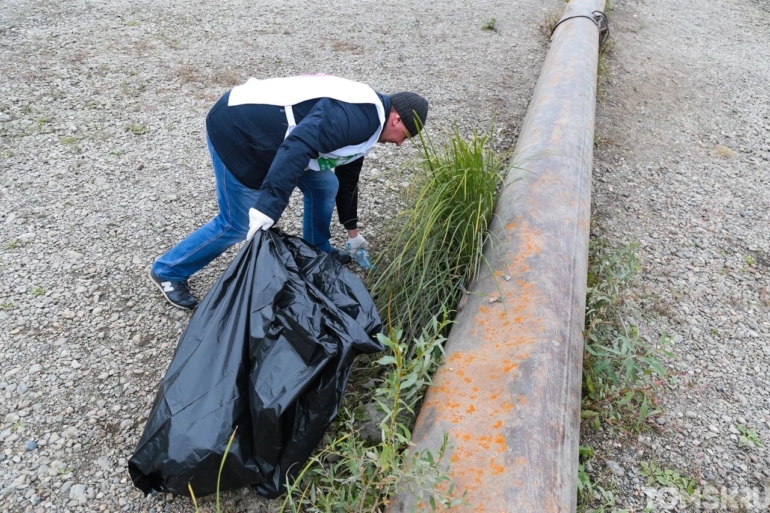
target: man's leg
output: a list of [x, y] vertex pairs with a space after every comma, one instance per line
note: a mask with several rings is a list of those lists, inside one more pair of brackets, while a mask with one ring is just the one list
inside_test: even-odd
[[[259, 191], [244, 186], [229, 172], [209, 142], [209, 146], [216, 183], [216, 191], [220, 213], [208, 223], [192, 233], [162, 256], [156, 260], [152, 267], [153, 278], [169, 300], [177, 306], [181, 306], [171, 299], [166, 289], [177, 283], [186, 287], [186, 281], [196, 272], [201, 269], [233, 245], [244, 240], [248, 230], [248, 211], [256, 201]], [[169, 287], [160, 283], [170, 283]]]
[[303, 194], [304, 211], [303, 216], [303, 238], [326, 253], [330, 253], [332, 249], [330, 242], [330, 225], [339, 183], [335, 174], [331, 171], [319, 171], [305, 170], [297, 184]]

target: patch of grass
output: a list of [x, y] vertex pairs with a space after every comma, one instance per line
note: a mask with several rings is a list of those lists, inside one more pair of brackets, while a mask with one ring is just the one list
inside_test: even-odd
[[68, 146], [77, 153], [83, 152], [78, 143], [80, 139], [74, 136], [61, 137], [60, 142], [65, 145]]
[[[600, 243], [592, 243], [589, 251], [585, 327], [585, 351], [583, 375], [583, 404], [581, 415], [583, 419], [590, 419], [597, 430], [603, 422], [622, 425], [634, 431], [643, 427], [648, 419], [661, 412], [656, 408], [656, 395], [659, 381], [665, 378], [666, 372], [657, 357], [657, 349], [640, 337], [637, 326], [625, 320], [633, 313], [638, 313], [638, 307], [634, 304], [628, 291], [641, 267], [636, 244], [630, 244], [615, 251]], [[661, 344], [665, 346], [668, 339], [664, 334], [661, 338]]]
[[13, 308], [13, 304], [11, 300], [6, 300], [1, 303], [0, 304], [0, 309], [5, 310], [10, 310]]
[[485, 31], [490, 31], [497, 32], [496, 23], [496, 18], [492, 17], [491, 19], [486, 22], [482, 25], [481, 29]]
[[740, 433], [739, 441], [738, 442], [740, 447], [755, 448], [759, 448], [763, 447], [759, 440], [757, 433], [754, 430], [746, 428], [745, 426], [739, 424], [735, 426]]
[[381, 444], [368, 445], [357, 432], [354, 413], [347, 409], [343, 410], [335, 430], [338, 434], [327, 443], [324, 449], [312, 457], [290, 484], [280, 511], [302, 512], [309, 511], [329, 513], [341, 511], [380, 512], [387, 506], [390, 497], [399, 490], [408, 490], [420, 497], [426, 497], [434, 511], [438, 505], [449, 507], [464, 504], [464, 497], [454, 497], [454, 485], [449, 482], [448, 465], [442, 462], [449, 442], [446, 434], [437, 455], [428, 450], [413, 452], [409, 447], [411, 440], [411, 429], [400, 420], [405, 411], [413, 414], [443, 354], [443, 332], [446, 324], [434, 320], [421, 336], [410, 343], [403, 339], [400, 331], [391, 332], [390, 337], [380, 334], [379, 338], [389, 352], [375, 363], [387, 369], [382, 384], [374, 393], [379, 410], [385, 414], [380, 425], [383, 435]]
[[356, 54], [360, 54], [363, 53], [361, 47], [354, 43], [346, 41], [337, 40], [333, 40], [331, 46], [332, 51], [336, 52], [345, 51], [352, 52]]
[[604, 145], [614, 144], [613, 140], [609, 138], [602, 137], [598, 134], [596, 132], [594, 135], [594, 147], [598, 148]]
[[593, 447], [589, 446], [580, 446], [579, 448], [578, 485], [578, 503], [586, 503], [591, 500], [593, 493], [593, 484], [589, 476], [586, 471], [585, 464], [586, 461], [593, 457], [594, 453]]
[[178, 39], [174, 38], [175, 39], [169, 39], [165, 34], [161, 34], [160, 38], [161, 38], [162, 41], [166, 46], [167, 47], [171, 49], [178, 50], [182, 48], [182, 44], [181, 43]]
[[213, 77], [213, 80], [216, 85], [221, 85], [225, 87], [232, 87], [241, 83], [241, 79], [238, 72], [230, 69], [225, 69], [227, 70], [216, 71]]
[[3, 150], [1, 151], [0, 152], [0, 158], [8, 159], [14, 156], [14, 152], [10, 150]]
[[552, 8], [547, 10], [546, 10], [543, 16], [543, 20], [537, 25], [538, 30], [545, 38], [546, 42], [550, 40], [552, 33], [562, 16], [561, 10]]
[[368, 277], [371, 292], [380, 312], [389, 312], [388, 324], [403, 328], [407, 339], [418, 337], [423, 327], [446, 309], [453, 315], [461, 293], [476, 274], [481, 263], [483, 246], [489, 237], [488, 229], [503, 176], [503, 161], [487, 147], [488, 137], [475, 134], [466, 142], [455, 129], [445, 146], [438, 150], [427, 138], [422, 138], [422, 159], [414, 175], [415, 188], [411, 191], [411, 207], [399, 214], [391, 228], [393, 235], [381, 254], [375, 258], [376, 273]]
[[23, 242], [21, 240], [17, 239], [13, 239], [9, 241], [8, 241], [3, 244], [3, 249], [7, 250], [19, 248], [19, 247], [23, 246]]
[[190, 65], [186, 65], [177, 69], [176, 73], [179, 78], [185, 83], [191, 83], [200, 82], [198, 70], [195, 66]]
[[42, 287], [38, 286], [36, 286], [30, 292], [33, 297], [38, 297], [44, 294], [46, 290]]
[[597, 95], [602, 98], [606, 96], [606, 86], [611, 74], [611, 61], [610, 57], [614, 49], [615, 41], [611, 36], [604, 44], [600, 46], [599, 51], [597, 73]]
[[129, 131], [133, 134], [136, 135], [142, 135], [148, 132], [149, 128], [145, 125], [140, 123], [133, 123], [126, 129]]
[[654, 462], [641, 462], [641, 467], [640, 474], [646, 478], [646, 482], [648, 486], [656, 484], [666, 487], [675, 487], [688, 496], [692, 495], [696, 492], [697, 482], [694, 478], [687, 477], [674, 470], [660, 467]]
[[135, 20], [131, 20], [126, 23], [126, 26], [131, 27], [135, 27], [139, 25], [139, 22]]
[[744, 255], [744, 260], [746, 264], [750, 266], [754, 266], [756, 264], [756, 260], [755, 259], [752, 255], [748, 254], [746, 255]]

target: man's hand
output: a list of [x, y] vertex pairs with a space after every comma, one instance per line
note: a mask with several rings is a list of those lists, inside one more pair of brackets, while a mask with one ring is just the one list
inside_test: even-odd
[[347, 249], [351, 255], [354, 255], [360, 247], [361, 248], [365, 249], [368, 247], [368, 243], [362, 235], [358, 234], [354, 237], [349, 237], [347, 245]]
[[267, 231], [274, 224], [274, 220], [261, 212], [253, 208], [250, 208], [249, 213], [249, 230], [245, 241], [250, 241], [259, 229]]

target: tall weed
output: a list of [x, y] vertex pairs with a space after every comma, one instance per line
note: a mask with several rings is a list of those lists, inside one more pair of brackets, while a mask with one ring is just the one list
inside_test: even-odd
[[411, 201], [412, 207], [399, 214], [392, 228], [393, 236], [375, 262], [379, 272], [369, 276], [370, 289], [380, 311], [390, 312], [389, 325], [402, 328], [407, 339], [419, 336], [422, 328], [445, 309], [454, 312], [461, 293], [477, 272], [482, 259], [482, 250], [489, 236], [488, 227], [491, 221], [499, 186], [503, 177], [503, 161], [487, 147], [488, 136], [475, 134], [468, 140], [464, 140], [455, 129], [447, 144], [439, 149], [421, 134], [422, 158], [415, 172]]

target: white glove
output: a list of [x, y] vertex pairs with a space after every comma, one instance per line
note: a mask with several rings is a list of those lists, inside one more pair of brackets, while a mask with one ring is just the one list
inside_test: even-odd
[[368, 247], [368, 243], [362, 235], [358, 234], [355, 238], [348, 238], [347, 249], [351, 255], [355, 254], [358, 249], [362, 248], [366, 249]]
[[249, 230], [245, 241], [250, 241], [259, 229], [267, 231], [274, 224], [274, 220], [261, 212], [253, 208], [250, 208], [249, 213]]

